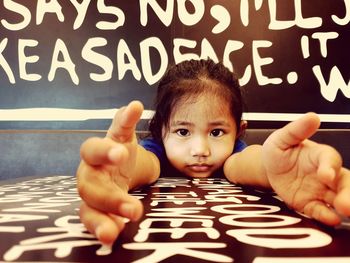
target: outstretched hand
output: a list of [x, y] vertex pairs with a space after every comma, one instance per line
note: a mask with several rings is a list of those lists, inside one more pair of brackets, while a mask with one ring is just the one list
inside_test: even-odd
[[140, 102], [134, 101], [127, 106], [118, 110], [109, 129], [105, 138], [91, 138], [85, 141], [81, 147], [81, 156], [82, 160], [77, 170], [78, 188], [79, 193], [83, 200], [80, 210], [80, 214], [81, 220], [90, 232], [95, 234], [100, 241], [107, 244], [112, 244], [124, 227], [126, 218], [134, 221], [139, 219], [143, 212], [143, 207], [141, 202], [128, 194], [132, 171], [136, 161], [137, 141], [135, 130], [136, 125], [140, 118], [143, 110], [143, 106]]
[[320, 121], [317, 115], [313, 113], [308, 113], [299, 119], [272, 133], [265, 142], [262, 149], [262, 158], [267, 177], [273, 189], [283, 200], [289, 206], [317, 220], [329, 225], [338, 225], [341, 221], [341, 216], [350, 216], [350, 171], [342, 166], [342, 160], [338, 152], [330, 146], [314, 142], [307, 139], [316, 132], [320, 125]]

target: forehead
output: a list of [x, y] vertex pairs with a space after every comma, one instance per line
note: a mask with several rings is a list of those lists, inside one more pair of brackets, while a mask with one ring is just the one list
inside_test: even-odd
[[198, 97], [194, 98], [188, 98], [180, 100], [172, 111], [170, 118], [170, 122], [179, 121], [189, 121], [194, 122], [197, 120], [206, 121], [210, 121], [219, 119], [229, 121], [234, 121], [230, 109], [229, 103], [223, 97], [219, 96], [215, 96], [212, 94], [208, 94], [206, 95], [202, 95]]

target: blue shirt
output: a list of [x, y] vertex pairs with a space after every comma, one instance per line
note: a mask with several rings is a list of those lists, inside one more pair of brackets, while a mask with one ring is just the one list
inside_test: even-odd
[[[145, 149], [150, 151], [155, 154], [158, 158], [160, 162], [161, 166], [161, 177], [168, 177], [179, 176], [174, 174], [178, 173], [170, 164], [166, 156], [165, 149], [162, 143], [152, 138], [147, 138], [140, 141], [139, 144], [145, 148]], [[234, 146], [233, 153], [235, 153], [240, 152], [247, 147], [246, 143], [243, 141], [239, 139], [237, 139], [235, 143], [235, 148]], [[163, 173], [166, 171], [166, 174]]]

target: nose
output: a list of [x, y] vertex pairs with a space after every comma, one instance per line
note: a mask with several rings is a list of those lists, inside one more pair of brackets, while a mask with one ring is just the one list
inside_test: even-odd
[[191, 146], [191, 155], [194, 157], [208, 157], [210, 154], [210, 149], [208, 139], [203, 136], [199, 136], [195, 138], [194, 137]]

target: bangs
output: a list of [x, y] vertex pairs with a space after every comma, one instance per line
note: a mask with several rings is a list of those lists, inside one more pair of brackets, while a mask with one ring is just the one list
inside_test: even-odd
[[230, 111], [233, 117], [234, 115], [231, 110], [234, 107], [231, 93], [228, 88], [224, 86], [216, 80], [204, 78], [193, 80], [186, 79], [181, 81], [177, 83], [176, 87], [173, 87], [172, 94], [174, 95], [170, 97], [177, 99], [172, 100], [170, 106], [170, 113], [164, 121], [164, 129], [162, 133], [169, 130], [170, 120], [173, 116], [173, 114], [179, 110], [183, 105], [188, 105], [193, 104], [203, 97], [209, 101], [216, 100], [222, 102], [217, 104], [220, 111], [225, 112]]

